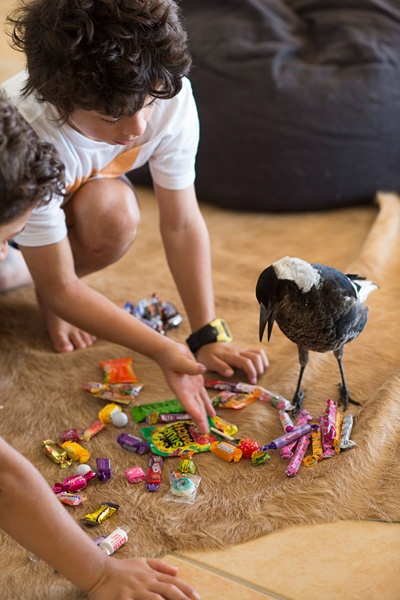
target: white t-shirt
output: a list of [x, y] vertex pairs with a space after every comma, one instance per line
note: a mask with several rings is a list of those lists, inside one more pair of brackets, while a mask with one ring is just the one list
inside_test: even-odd
[[[47, 103], [38, 103], [34, 95], [21, 99], [20, 92], [26, 78], [24, 71], [4, 82], [2, 86], [10, 98], [37, 133], [40, 139], [54, 144], [66, 169], [66, 188], [68, 192], [74, 192], [87, 180], [101, 178], [115, 178], [148, 162], [154, 182], [167, 189], [177, 190], [186, 188], [195, 181], [195, 159], [199, 137], [199, 125], [197, 112], [190, 82], [185, 77], [182, 81], [182, 91], [172, 99], [158, 101], [148, 121], [145, 133], [129, 146], [120, 146], [92, 140], [82, 135], [67, 124], [58, 125], [56, 120], [58, 115], [53, 106]], [[64, 198], [57, 196], [47, 205], [34, 210], [23, 232], [14, 238], [19, 244], [27, 246], [39, 246], [60, 242], [67, 234], [64, 211], [60, 208]]]

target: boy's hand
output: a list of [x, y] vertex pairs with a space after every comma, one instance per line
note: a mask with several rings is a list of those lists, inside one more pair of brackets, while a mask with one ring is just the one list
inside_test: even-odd
[[190, 414], [202, 434], [209, 432], [209, 426], [207, 415], [214, 416], [216, 414], [208, 394], [204, 386], [204, 380], [203, 375], [206, 371], [206, 367], [202, 364], [196, 361], [189, 349], [185, 345], [178, 343], [173, 343], [166, 350], [165, 348], [154, 357], [157, 362], [163, 371], [169, 386], [183, 406], [188, 414]]
[[226, 342], [217, 342], [203, 345], [197, 353], [198, 360], [207, 367], [207, 370], [216, 372], [226, 378], [234, 376], [234, 369], [239, 369], [245, 372], [250, 383], [254, 385], [257, 383], [258, 377], [262, 376], [269, 365], [269, 362], [265, 352], [262, 348], [253, 348], [245, 349]]
[[156, 598], [162, 600], [200, 600], [200, 595], [188, 584], [176, 577], [177, 568], [160, 559], [138, 558], [120, 560], [110, 557], [105, 562], [100, 579], [88, 593], [88, 599], [93, 600], [145, 600]]

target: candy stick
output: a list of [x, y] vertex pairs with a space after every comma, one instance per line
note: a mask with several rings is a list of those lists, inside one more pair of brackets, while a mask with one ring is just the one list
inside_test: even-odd
[[[290, 459], [293, 455], [292, 451], [297, 443], [297, 439], [293, 442], [285, 446], [280, 449], [280, 454], [282, 458], [286, 459]], [[312, 420], [312, 417], [309, 412], [304, 408], [300, 413], [297, 420], [296, 425], [297, 426], [303, 425]]]
[[305, 455], [307, 449], [310, 442], [310, 438], [311, 434], [309, 433], [300, 438], [297, 444], [296, 448], [290, 461], [285, 472], [288, 477], [292, 477], [295, 476], [299, 469], [302, 461]]
[[233, 438], [233, 437], [218, 429], [213, 427], [210, 427], [210, 431], [211, 431], [219, 436], [223, 437], [227, 439], [236, 444], [240, 443], [241, 439], [242, 438]]
[[311, 425], [307, 423], [301, 426], [297, 427], [292, 431], [274, 440], [269, 444], [265, 445], [261, 448], [262, 452], [264, 450], [275, 449], [273, 450], [279, 449], [285, 446], [298, 439], [304, 435], [311, 432], [311, 431], [319, 426], [315, 424]]
[[253, 385], [243, 382], [231, 382], [215, 380], [204, 380], [205, 387], [218, 390], [223, 390], [231, 392], [253, 393], [258, 392], [258, 399], [264, 402], [269, 403], [276, 408], [280, 410], [289, 410], [293, 409], [293, 405], [285, 398], [277, 394], [274, 394], [261, 386]]

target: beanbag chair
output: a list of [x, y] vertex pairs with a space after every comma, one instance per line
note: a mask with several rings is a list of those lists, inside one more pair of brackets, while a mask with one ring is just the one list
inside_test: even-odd
[[370, 201], [378, 190], [400, 191], [400, 4], [396, 0], [230, 0], [181, 0], [181, 4], [194, 64], [190, 75], [200, 115], [201, 137], [197, 161], [196, 193], [201, 200], [219, 205], [242, 210], [282, 212], [328, 209], [360, 204]]

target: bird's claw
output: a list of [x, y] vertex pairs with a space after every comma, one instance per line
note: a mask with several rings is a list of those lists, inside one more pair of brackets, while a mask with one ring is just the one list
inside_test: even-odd
[[292, 418], [296, 418], [301, 411], [302, 409], [302, 404], [304, 396], [304, 390], [297, 390], [295, 394], [292, 401], [292, 404], [294, 407], [292, 411]]
[[341, 384], [339, 384], [340, 395], [339, 396], [338, 406], [341, 406], [342, 402], [343, 404], [343, 411], [346, 412], [349, 403], [353, 404], [357, 406], [361, 406], [361, 403], [352, 399], [350, 396], [348, 389], [346, 388]]

